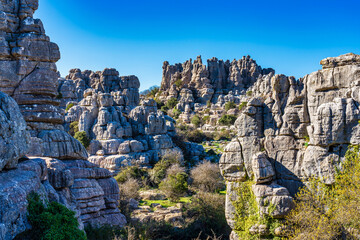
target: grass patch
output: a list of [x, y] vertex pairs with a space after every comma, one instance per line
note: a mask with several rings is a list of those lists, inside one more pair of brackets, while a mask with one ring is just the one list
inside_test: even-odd
[[178, 203], [190, 203], [191, 201], [191, 197], [180, 197], [179, 201], [177, 202], [173, 202], [167, 199], [165, 200], [142, 200], [138, 203], [140, 203], [140, 206], [149, 206], [153, 203], [156, 203], [161, 205], [161, 206], [166, 208], [174, 206]]

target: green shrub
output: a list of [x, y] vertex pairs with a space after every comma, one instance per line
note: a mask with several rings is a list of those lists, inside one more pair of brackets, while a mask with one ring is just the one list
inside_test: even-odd
[[126, 236], [126, 230], [119, 227], [107, 225], [104, 225], [100, 227], [94, 227], [91, 225], [87, 225], [85, 228], [86, 235], [88, 240], [106, 240], [127, 239]]
[[169, 109], [173, 109], [178, 103], [177, 99], [175, 98], [170, 98], [166, 103], [166, 107]]
[[217, 141], [224, 140], [231, 140], [235, 135], [234, 133], [228, 130], [221, 129], [223, 130], [219, 131], [215, 131], [212, 135], [213, 140]]
[[187, 182], [188, 176], [185, 172], [180, 172], [176, 174], [171, 174], [167, 176], [165, 180], [164, 180], [160, 183], [159, 188], [162, 192], [164, 192], [167, 197], [168, 198], [172, 201], [177, 201], [181, 197], [185, 195], [188, 190], [188, 186]]
[[182, 81], [180, 80], [182, 79], [177, 79], [179, 80], [175, 81], [175, 84], [177, 88], [181, 88], [183, 85]]
[[186, 136], [187, 140], [192, 142], [199, 143], [203, 142], [206, 138], [206, 135], [201, 131], [196, 129], [196, 130], [187, 131], [186, 134]]
[[191, 123], [195, 125], [197, 127], [199, 127], [200, 126], [202, 121], [201, 120], [199, 116], [197, 115], [196, 115], [191, 119]]
[[227, 111], [231, 109], [236, 108], [236, 104], [232, 101], [228, 102], [225, 104], [225, 110]]
[[156, 162], [155, 166], [150, 171], [150, 176], [151, 180], [154, 184], [155, 185], [159, 184], [166, 176], [166, 173], [169, 168], [174, 164], [181, 164], [181, 157], [175, 154], [168, 154], [164, 156], [163, 157], [157, 164]]
[[157, 109], [160, 109], [158, 110], [162, 109], [162, 108], [164, 105], [165, 104], [158, 99], [159, 98], [154, 98], [154, 99], [157, 104]]
[[[227, 223], [225, 215], [225, 196], [219, 194], [199, 192], [192, 197], [192, 201], [184, 206], [185, 210], [184, 214], [187, 219], [191, 219], [184, 229], [187, 234], [184, 238], [185, 239], [229, 239], [229, 237], [231, 230]], [[208, 238], [215, 235], [220, 237], [218, 238]]]
[[237, 118], [235, 115], [224, 115], [218, 120], [220, 121], [218, 121], [220, 125], [222, 125], [229, 126], [234, 124]]
[[205, 123], [209, 123], [210, 119], [210, 116], [206, 115], [208, 116], [204, 116], [203, 119], [204, 124]]
[[71, 104], [68, 104], [65, 110], [67, 113], [69, 110], [70, 109], [74, 106], [74, 103], [69, 103]]
[[181, 116], [181, 111], [179, 109], [175, 108], [173, 110], [173, 115], [175, 119], [179, 118], [180, 114]]
[[146, 97], [151, 98], [155, 98], [157, 93], [160, 91], [160, 88], [155, 86], [150, 88], [149, 87], [149, 91], [146, 95]]
[[248, 102], [243, 102], [239, 105], [239, 109], [240, 111], [245, 107], [246, 107]]
[[114, 177], [117, 181], [119, 183], [123, 183], [127, 181], [127, 180], [131, 178], [135, 179], [139, 181], [143, 181], [144, 178], [148, 178], [148, 172], [144, 169], [140, 168], [137, 166], [129, 166], [121, 169], [119, 173]]
[[210, 108], [211, 106], [211, 101], [209, 99], [207, 102], [207, 107]]
[[78, 229], [79, 223], [75, 217], [75, 213], [59, 203], [55, 202], [51, 202], [46, 208], [42, 202], [38, 194], [32, 192], [28, 198], [29, 205], [28, 206], [28, 220], [32, 227], [32, 228], [29, 234], [30, 235], [35, 237], [32, 239], [51, 240], [85, 240], [86, 236], [84, 232]]
[[253, 91], [248, 91], [247, 90], [246, 95], [250, 97], [251, 95], [252, 97]]
[[90, 144], [90, 140], [85, 131], [80, 131], [82, 132], [76, 132], [74, 136], [74, 138], [78, 140], [85, 148], [88, 148]]
[[75, 121], [71, 123], [70, 126], [69, 134], [72, 136], [74, 136], [79, 130], [79, 122], [77, 121]]
[[160, 110], [166, 115], [167, 115], [167, 111], [170, 109], [166, 106], [165, 105], [161, 106], [161, 109]]

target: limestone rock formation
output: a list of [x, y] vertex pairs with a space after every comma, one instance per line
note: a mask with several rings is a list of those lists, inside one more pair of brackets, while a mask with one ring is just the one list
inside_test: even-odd
[[[171, 137], [174, 133], [175, 129], [173, 124], [174, 120], [157, 109], [157, 105], [155, 101], [151, 99], [144, 99], [140, 101], [139, 92], [139, 80], [136, 76], [119, 77], [119, 73], [114, 69], [106, 69], [102, 72], [92, 72], [88, 70], [82, 72], [78, 69], [72, 69], [66, 80], [60, 79], [59, 81], [65, 84], [73, 86], [78, 86], [76, 82], [83, 82], [84, 88], [76, 87], [74, 92], [83, 92], [83, 97], [78, 96], [71, 99], [66, 99], [67, 104], [74, 104], [66, 113], [65, 118], [65, 123], [66, 129], [69, 129], [71, 123], [78, 122], [78, 126], [74, 131], [84, 131], [91, 140], [89, 148], [90, 157], [89, 160], [94, 163], [111, 171], [115, 174], [119, 172], [122, 167], [135, 164], [143, 166], [147, 166], [152, 162], [156, 162], [160, 159], [158, 158], [170, 153], [182, 155], [182, 151], [173, 144]], [[66, 96], [72, 95], [67, 93], [68, 88], [59, 88], [59, 95]]]
[[15, 168], [17, 164], [18, 159], [22, 157], [26, 154], [28, 149], [29, 135], [26, 129], [26, 123], [23, 118], [21, 114], [18, 106], [14, 100], [6, 94], [0, 92], [0, 172], [3, 168], [8, 169]]
[[237, 104], [250, 100], [253, 85], [260, 79], [270, 79], [274, 74], [274, 69], [263, 69], [249, 56], [243, 57], [242, 59], [230, 61], [225, 61], [214, 58], [208, 60], [206, 66], [202, 62], [201, 56], [198, 56], [194, 63], [191, 59], [182, 64], [171, 65], [167, 62], [164, 62], [163, 69], [163, 74], [160, 92], [157, 98], [164, 102], [172, 98], [179, 100], [176, 108], [182, 112], [178, 119], [189, 125], [193, 116], [197, 114], [208, 117], [209, 120], [202, 126], [202, 131], [216, 131], [219, 119], [225, 114], [238, 115], [238, 109], [233, 109], [225, 110], [225, 104], [231, 102]]
[[[245, 176], [252, 178], [256, 181], [252, 189], [259, 205], [260, 212], [278, 218], [284, 217], [292, 208], [292, 198], [301, 186], [306, 185], [306, 181], [311, 177], [318, 177], [328, 184], [334, 183], [335, 175], [335, 167], [339, 165], [344, 158], [348, 145], [353, 144], [359, 144], [360, 114], [359, 110], [360, 56], [353, 54], [347, 54], [341, 56], [322, 60], [323, 69], [308, 75], [298, 80], [292, 77], [271, 74], [257, 79], [251, 87], [253, 96], [249, 100], [235, 123], [237, 131], [237, 136], [225, 149], [220, 161], [220, 167], [225, 178], [229, 181], [227, 192], [226, 213], [230, 227], [234, 228], [234, 216], [235, 210], [232, 203], [237, 199], [237, 185], [247, 180]], [[269, 203], [276, 208], [272, 213], [268, 212]], [[237, 233], [232, 233], [232, 239], [236, 239]]]
[[[0, 8], [0, 91], [5, 92], [0, 94], [0, 111], [1, 127], [0, 142], [1, 146], [0, 157], [0, 170], [7, 169], [0, 173], [1, 190], [0, 195], [0, 239], [12, 239], [17, 235], [31, 227], [26, 219], [27, 197], [31, 192], [38, 192], [46, 200], [60, 202], [75, 211], [81, 227], [85, 224], [101, 225], [106, 224], [114, 224], [122, 227], [126, 222], [125, 218], [118, 209], [119, 193], [116, 181], [108, 170], [100, 168], [87, 161], [88, 154], [82, 144], [63, 131], [64, 116], [63, 111], [60, 107], [62, 97], [58, 92], [58, 75], [55, 62], [60, 58], [59, 47], [46, 36], [41, 20], [32, 18], [38, 6], [38, 0], [20, 0], [18, 1], [2, 1]], [[128, 83], [129, 79], [121, 79], [126, 91], [131, 92], [131, 88], [136, 87], [136, 82], [132, 85]], [[109, 71], [103, 74], [105, 79], [110, 85], [113, 78], [113, 71]], [[68, 99], [74, 97], [76, 93], [65, 95]], [[129, 99], [129, 102], [135, 104], [134, 99]], [[15, 101], [10, 98], [5, 94], [11, 95]], [[30, 159], [22, 158], [26, 154]], [[18, 164], [19, 159], [23, 161]]]

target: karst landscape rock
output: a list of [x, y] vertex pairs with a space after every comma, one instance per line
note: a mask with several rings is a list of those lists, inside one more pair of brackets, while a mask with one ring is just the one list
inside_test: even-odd
[[[60, 49], [46, 34], [41, 20], [32, 18], [38, 7], [38, 0], [21, 0], [16, 1], [1, 1], [0, 8], [0, 230], [0, 240], [10, 240], [32, 228], [27, 218], [28, 196], [33, 192], [38, 193], [45, 202], [58, 202], [75, 212], [81, 230], [87, 225], [98, 226], [112, 225], [123, 227], [128, 221], [118, 208], [121, 195], [115, 176], [125, 167], [136, 166], [147, 169], [168, 155], [175, 155], [182, 161], [189, 157], [198, 164], [207, 153], [202, 145], [190, 142], [177, 146], [177, 124], [194, 127], [193, 116], [200, 116], [204, 121], [195, 128], [206, 133], [229, 131], [235, 136], [222, 150], [219, 166], [227, 186], [225, 212], [229, 226], [234, 230], [236, 224], [236, 207], [234, 203], [241, 193], [237, 190], [241, 184], [252, 181], [251, 190], [255, 197], [261, 215], [270, 215], [277, 219], [282, 219], [293, 209], [296, 192], [315, 176], [328, 185], [334, 184], [337, 169], [344, 160], [348, 146], [360, 144], [360, 55], [350, 53], [336, 57], [330, 57], [321, 61], [322, 69], [298, 79], [280, 74], [276, 74], [274, 69], [261, 67], [248, 55], [238, 60], [226, 61], [211, 58], [205, 65], [199, 55], [196, 60], [172, 65], [165, 60], [160, 91], [151, 98], [139, 94], [140, 80], [135, 76], [121, 76], [117, 69], [109, 68], [99, 71], [72, 69], [66, 77], [61, 77], [57, 70], [56, 63], [60, 58]], [[175, 226], [184, 221], [181, 211], [181, 206], [165, 208], [155, 204], [151, 207], [139, 207], [137, 201], [133, 200], [132, 220], [145, 222], [149, 219], [170, 221]], [[250, 232], [265, 236], [269, 229], [262, 225], [253, 225]], [[82, 132], [88, 139], [87, 147], [71, 135]], [[161, 110], [157, 107], [173, 99], [176, 103], [173, 109]], [[220, 124], [223, 116], [234, 116], [233, 124]], [[233, 230], [229, 239], [240, 239]], [[173, 111], [179, 111], [178, 116], [174, 116]]]

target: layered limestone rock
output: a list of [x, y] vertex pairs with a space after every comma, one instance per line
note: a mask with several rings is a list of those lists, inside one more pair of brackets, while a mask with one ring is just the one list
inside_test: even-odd
[[[237, 131], [237, 136], [225, 149], [220, 161], [220, 167], [224, 176], [228, 181], [226, 213], [229, 224], [234, 229], [235, 213], [234, 202], [237, 198], [237, 186], [250, 179], [254, 179], [252, 190], [258, 203], [261, 214], [269, 214], [276, 218], [283, 218], [292, 208], [292, 198], [310, 177], [318, 177], [328, 184], [334, 183], [335, 175], [335, 169], [342, 161], [349, 144], [359, 144], [360, 128], [359, 96], [360, 84], [360, 56], [353, 54], [348, 54], [333, 58], [328, 58], [321, 61], [323, 69], [310, 74], [299, 80], [282, 75], [269, 75], [258, 79], [251, 88], [254, 96], [249, 100], [235, 123]], [[276, 207], [271, 213], [268, 210], [269, 204]], [[231, 239], [237, 239], [235, 231]], [[253, 228], [258, 229], [259, 225]]]
[[240, 112], [238, 108], [234, 109], [225, 110], [225, 104], [231, 102], [237, 104], [248, 102], [252, 94], [252, 87], [260, 79], [270, 79], [274, 74], [274, 69], [263, 69], [249, 56], [243, 57], [242, 59], [230, 61], [225, 61], [214, 58], [208, 60], [206, 65], [202, 63], [201, 55], [195, 61], [191, 59], [182, 64], [171, 65], [167, 62], [164, 62], [163, 69], [163, 74], [160, 92], [157, 97], [165, 103], [172, 98], [176, 98], [178, 101], [176, 108], [182, 112], [178, 119], [183, 122], [189, 124], [193, 115], [198, 114], [209, 119], [202, 126], [202, 131], [216, 131], [219, 127], [218, 120], [225, 114], [237, 116]]
[[[2, 1], [0, 8], [0, 90], [13, 97], [15, 101], [0, 92], [1, 149], [0, 154], [0, 171], [6, 169], [0, 173], [1, 190], [0, 195], [0, 239], [12, 239], [20, 233], [30, 228], [26, 219], [27, 197], [31, 192], [38, 192], [46, 200], [60, 202], [76, 212], [80, 225], [87, 224], [99, 225], [106, 224], [124, 225], [126, 220], [117, 207], [119, 199], [119, 192], [116, 182], [108, 170], [102, 169], [87, 161], [88, 154], [82, 144], [63, 131], [63, 125], [64, 119], [63, 110], [59, 108], [61, 101], [58, 92], [58, 75], [55, 63], [60, 57], [59, 47], [46, 36], [41, 20], [33, 18], [34, 11], [38, 8], [38, 0], [20, 0], [18, 1]], [[30, 159], [22, 158], [26, 154]], [[17, 165], [19, 159], [23, 161]]]
[[[171, 137], [175, 132], [174, 120], [157, 109], [157, 105], [155, 101], [151, 99], [144, 99], [140, 102], [139, 91], [139, 80], [136, 76], [120, 77], [118, 72], [114, 69], [106, 69], [102, 72], [81, 71], [77, 69], [72, 69], [66, 80], [60, 79], [63, 87], [64, 84], [78, 86], [78, 82], [83, 82], [85, 87], [84, 89], [76, 87], [74, 92], [83, 92], [83, 97], [78, 96], [72, 99], [66, 99], [67, 103], [74, 105], [66, 112], [65, 121], [67, 130], [71, 123], [78, 122], [77, 128], [72, 131], [83, 131], [92, 140], [88, 149], [91, 156], [89, 160], [94, 163], [111, 171], [115, 174], [119, 172], [122, 167], [132, 165], [149, 166], [150, 163], [156, 162], [163, 156], [170, 153], [182, 155], [182, 151], [173, 144]], [[67, 89], [59, 87], [59, 94], [62, 96], [69, 96]]]

